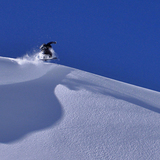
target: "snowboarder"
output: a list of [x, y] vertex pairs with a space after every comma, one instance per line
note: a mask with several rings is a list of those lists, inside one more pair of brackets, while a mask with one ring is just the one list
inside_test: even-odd
[[54, 42], [50, 42], [46, 44], [42, 44], [40, 47], [40, 48], [43, 53], [43, 54], [48, 55], [50, 56], [48, 57], [52, 57], [52, 50], [51, 52], [52, 47], [51, 44], [57, 44], [57, 43], [55, 40]]

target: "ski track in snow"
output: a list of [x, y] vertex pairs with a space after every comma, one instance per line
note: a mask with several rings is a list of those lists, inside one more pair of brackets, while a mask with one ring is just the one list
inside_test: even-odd
[[0, 155], [1, 159], [9, 160], [26, 159], [38, 159], [57, 160], [62, 159], [73, 160], [77, 159], [79, 160], [88, 159], [92, 160], [96, 159], [137, 160], [142, 160], [159, 159], [160, 155], [160, 130], [159, 126], [160, 122], [160, 93], [158, 92], [106, 78], [79, 70], [51, 63], [45, 63], [38, 60], [33, 56], [14, 59], [10, 58], [0, 57]]

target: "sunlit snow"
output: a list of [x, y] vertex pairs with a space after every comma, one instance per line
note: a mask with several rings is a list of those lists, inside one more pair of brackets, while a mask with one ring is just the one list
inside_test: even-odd
[[34, 159], [39, 160], [99, 160], [149, 160], [153, 159], [158, 160], [160, 156], [160, 93], [150, 90], [110, 79], [72, 68], [57, 64], [51, 63], [45, 63], [34, 58], [26, 57], [14, 59], [12, 58], [0, 57], [0, 159], [5, 160], [30, 160]]

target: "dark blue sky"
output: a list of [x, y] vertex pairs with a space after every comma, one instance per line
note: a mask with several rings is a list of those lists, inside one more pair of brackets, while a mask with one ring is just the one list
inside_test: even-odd
[[1, 2], [0, 9], [0, 30], [1, 34], [0, 39], [0, 55], [10, 57], [20, 57], [37, 48], [43, 43], [53, 40], [58, 42], [57, 45], [54, 45], [54, 49], [57, 53], [60, 59], [59, 63], [65, 65], [94, 73], [107, 77], [137, 85], [155, 90], [160, 91], [160, 71], [160, 53], [160, 1], [156, 0], [138, 0], [134, 1], [130, 0], [67, 0], [34, 0], [30, 1], [14, 0], [6, 0]]

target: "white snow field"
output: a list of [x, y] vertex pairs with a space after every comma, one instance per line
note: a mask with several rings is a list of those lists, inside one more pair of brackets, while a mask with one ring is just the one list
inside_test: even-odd
[[135, 86], [72, 68], [52, 63], [45, 63], [37, 60], [19, 59], [0, 57], [0, 160], [156, 160], [160, 159], [160, 93], [158, 92]]

